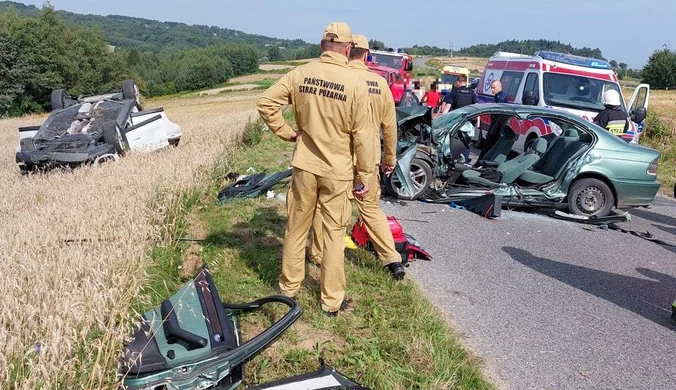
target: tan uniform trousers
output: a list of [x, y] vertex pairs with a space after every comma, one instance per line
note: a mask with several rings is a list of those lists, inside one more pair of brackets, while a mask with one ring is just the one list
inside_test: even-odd
[[321, 216], [322, 245], [324, 257], [320, 268], [321, 306], [324, 311], [338, 311], [345, 296], [346, 283], [344, 271], [344, 240], [345, 230], [351, 216], [351, 205], [347, 195], [353, 181], [343, 181], [325, 178], [297, 168], [293, 168], [291, 187], [287, 194], [287, 203], [288, 221], [285, 233], [281, 274], [279, 280], [281, 294], [291, 297], [296, 295], [305, 277], [305, 254], [307, 235], [317, 208]]
[[[373, 174], [370, 184], [368, 183], [369, 192], [366, 198], [361, 200], [355, 198], [359, 212], [366, 225], [371, 241], [378, 256], [384, 266], [394, 262], [401, 262], [401, 255], [396, 251], [393, 237], [385, 214], [380, 207], [380, 200], [381, 194], [379, 174]], [[309, 257], [311, 261], [317, 264], [322, 264], [326, 257], [321, 245], [323, 241], [322, 216], [319, 208], [317, 208], [313, 222], [312, 240]]]

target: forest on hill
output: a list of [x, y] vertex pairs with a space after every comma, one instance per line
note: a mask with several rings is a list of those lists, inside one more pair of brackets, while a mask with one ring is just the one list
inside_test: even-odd
[[[157, 21], [125, 16], [82, 15], [54, 9], [48, 5], [40, 8], [9, 1], [0, 1], [0, 116], [10, 116], [49, 109], [49, 96], [52, 89], [65, 89], [70, 96], [78, 96], [118, 90], [123, 79], [134, 78], [145, 96], [155, 96], [200, 89], [227, 82], [232, 77], [257, 72], [260, 62], [316, 58], [321, 52], [319, 45], [298, 39], [288, 40], [247, 33], [226, 28]], [[539, 50], [550, 50], [604, 59], [600, 48], [577, 48], [559, 42], [544, 40], [512, 40], [491, 44], [475, 45], [453, 52], [454, 55], [488, 57], [496, 51], [507, 51], [531, 54]], [[437, 46], [415, 46], [403, 49], [410, 54], [439, 56], [450, 55], [451, 51]], [[626, 68], [626, 64], [610, 60], [621, 76], [640, 77], [640, 72]], [[372, 49], [387, 49], [386, 44], [373, 38], [370, 43]]]

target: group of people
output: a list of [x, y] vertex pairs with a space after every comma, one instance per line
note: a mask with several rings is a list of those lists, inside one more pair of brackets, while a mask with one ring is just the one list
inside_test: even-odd
[[[477, 103], [476, 92], [467, 86], [467, 77], [463, 75], [459, 75], [453, 88], [450, 93], [446, 94], [443, 98], [437, 89], [437, 84], [434, 82], [432, 83], [429, 91], [427, 91], [420, 102], [430, 107], [439, 109], [440, 114], [444, 114], [451, 110]], [[501, 103], [507, 102], [506, 95], [502, 90], [502, 83], [498, 80], [491, 82], [491, 89], [494, 94], [494, 102]]]
[[[322, 53], [319, 60], [295, 68], [264, 92], [257, 103], [257, 108], [263, 120], [272, 131], [281, 138], [296, 144], [292, 160], [292, 177], [287, 196], [288, 221], [286, 225], [279, 287], [281, 294], [292, 298], [298, 293], [305, 276], [305, 258], [320, 266], [320, 307], [327, 316], [334, 316], [352, 306], [352, 301], [346, 297], [346, 282], [344, 268], [345, 231], [351, 218], [351, 198], [355, 199], [362, 218], [366, 225], [377, 254], [386, 270], [397, 280], [406, 276], [400, 255], [396, 250], [387, 219], [380, 207], [380, 173], [391, 174], [396, 162], [396, 142], [397, 130], [394, 100], [386, 79], [368, 70], [365, 64], [369, 51], [368, 40], [362, 35], [353, 35], [345, 22], [332, 22], [325, 28], [321, 41]], [[282, 109], [291, 103], [298, 130], [294, 130], [283, 118]], [[311, 252], [306, 256], [306, 242], [311, 226], [313, 230]], [[381, 128], [383, 141], [381, 159]]]
[[[321, 307], [325, 314], [333, 317], [353, 304], [346, 296], [346, 282], [344, 268], [345, 231], [351, 218], [351, 199], [355, 200], [378, 256], [386, 270], [398, 281], [405, 276], [400, 254], [396, 251], [387, 219], [380, 207], [380, 173], [391, 175], [396, 163], [396, 145], [397, 129], [394, 98], [386, 80], [368, 69], [365, 63], [369, 52], [368, 40], [362, 35], [353, 35], [345, 22], [332, 22], [325, 28], [321, 41], [322, 53], [319, 60], [295, 68], [267, 90], [257, 102], [257, 108], [264, 122], [277, 136], [296, 144], [292, 160], [292, 180], [287, 196], [288, 221], [286, 225], [279, 287], [281, 294], [292, 298], [298, 293], [305, 276], [306, 259], [320, 266]], [[476, 93], [467, 86], [467, 77], [459, 76], [455, 87], [441, 102], [441, 114], [476, 102]], [[603, 127], [626, 119], [626, 114], [618, 112], [620, 95], [608, 90], [603, 97], [609, 108], [595, 118]], [[287, 103], [292, 105], [297, 126], [296, 131], [283, 119], [282, 110]], [[498, 79], [490, 83], [495, 102], [506, 102], [506, 96]], [[429, 106], [437, 106], [440, 97], [434, 86], [422, 100]], [[306, 257], [306, 242], [311, 227], [313, 232], [311, 250]]]
[[[430, 91], [426, 92], [421, 102], [432, 108], [440, 107], [439, 112], [443, 114], [453, 109], [476, 103], [476, 95], [474, 91], [467, 87], [467, 78], [463, 75], [459, 76], [454, 88], [442, 100], [440, 94], [437, 90], [436, 83], [432, 83]], [[605, 107], [594, 119], [594, 123], [612, 132], [619, 133], [625, 132], [629, 126], [628, 115], [622, 108], [620, 94], [615, 90], [610, 89], [604, 92], [602, 96], [602, 101]], [[502, 88], [502, 84], [500, 80], [493, 80], [490, 85], [494, 103], [504, 103], [508, 102], [507, 95]]]

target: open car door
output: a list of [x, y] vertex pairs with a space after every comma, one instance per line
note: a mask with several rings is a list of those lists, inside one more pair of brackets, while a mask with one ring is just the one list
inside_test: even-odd
[[637, 141], [642, 133], [644, 129], [645, 120], [641, 118], [636, 116], [637, 109], [642, 108], [647, 110], [649, 102], [650, 88], [649, 84], [641, 84], [637, 86], [632, 95], [628, 108], [628, 113], [634, 123], [636, 130], [634, 140]]

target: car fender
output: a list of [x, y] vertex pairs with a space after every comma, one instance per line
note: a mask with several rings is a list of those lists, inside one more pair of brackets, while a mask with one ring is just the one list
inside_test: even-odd
[[421, 148], [415, 148], [417, 149], [414, 157], [418, 159], [422, 160], [428, 163], [431, 168], [435, 167], [434, 159], [432, 156], [425, 151], [420, 149]]
[[615, 206], [618, 202], [618, 198], [616, 186], [614, 182], [609, 178], [610, 176], [608, 171], [602, 167], [585, 165], [579, 170], [572, 180], [568, 180], [565, 187], [566, 194], [573, 182], [586, 178], [594, 178], [602, 181], [607, 184], [613, 193], [615, 200]]
[[412, 160], [415, 158], [418, 152], [415, 144], [411, 144], [411, 146], [403, 150], [397, 157], [397, 162], [393, 174], [398, 176], [397, 177], [401, 183], [405, 183], [406, 187], [405, 189], [412, 195], [414, 192], [414, 186], [410, 176], [410, 168]]

